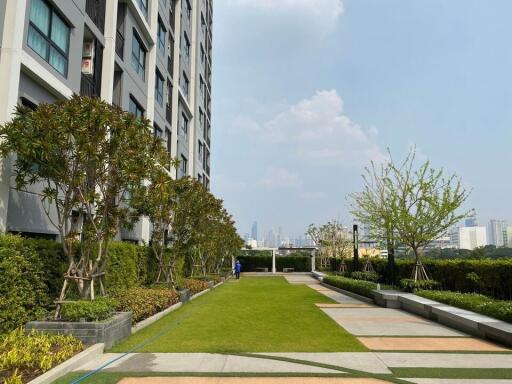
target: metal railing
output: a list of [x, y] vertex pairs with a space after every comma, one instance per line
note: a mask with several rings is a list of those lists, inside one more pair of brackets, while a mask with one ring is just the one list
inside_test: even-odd
[[124, 41], [125, 41], [124, 37], [119, 30], [116, 33], [115, 50], [116, 54], [122, 59], [124, 58]]
[[105, 8], [106, 0], [86, 0], [86, 13], [102, 33], [104, 33], [105, 17]]
[[80, 91], [81, 95], [86, 96], [94, 97], [95, 96], [99, 96], [99, 87], [96, 87], [96, 85], [94, 81], [91, 76], [86, 75], [82, 74], [81, 77]]

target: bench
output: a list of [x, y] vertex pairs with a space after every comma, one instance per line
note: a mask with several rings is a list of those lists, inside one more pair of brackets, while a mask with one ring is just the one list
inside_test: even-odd
[[285, 273], [294, 272], [294, 268], [283, 268], [283, 272]]
[[257, 272], [268, 272], [268, 268], [264, 267], [259, 267], [255, 268]]

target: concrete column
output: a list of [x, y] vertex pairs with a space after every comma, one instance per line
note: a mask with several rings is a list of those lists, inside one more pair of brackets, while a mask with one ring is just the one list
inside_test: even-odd
[[[147, 95], [146, 118], [153, 122], [154, 115], [155, 99], [156, 67], [157, 45], [155, 44], [149, 47], [148, 58], [148, 70], [146, 74], [147, 78]], [[149, 15], [148, 20], [151, 34], [155, 39], [157, 38], [158, 18], [158, 0], [150, 0], [149, 5]]]
[[188, 165], [188, 175], [195, 179], [197, 176], [195, 172], [196, 165], [195, 162], [196, 158], [195, 153], [197, 144], [196, 143], [196, 116], [197, 110], [196, 93], [198, 78], [198, 68], [199, 64], [196, 59], [198, 48], [198, 30], [200, 27], [200, 6], [198, 0], [192, 0], [192, 13], [191, 20], [192, 28], [190, 60], [191, 60], [191, 66], [190, 77], [191, 75], [189, 94], [190, 94], [189, 103], [192, 114], [189, 124], [189, 151], [188, 156], [189, 160]]
[[172, 103], [172, 117], [171, 132], [172, 136], [171, 155], [173, 157], [177, 157], [178, 153], [177, 143], [178, 145], [178, 125], [180, 116], [178, 112], [179, 98], [179, 82], [181, 70], [180, 65], [181, 30], [181, 9], [182, 7], [181, 0], [176, 0], [175, 6], [173, 14], [175, 18], [175, 24], [174, 34], [175, 38], [174, 43], [174, 53], [173, 74]]
[[101, 98], [107, 102], [112, 104], [113, 96], [113, 86], [115, 66], [115, 48], [116, 40], [117, 22], [118, 0], [110, 0], [106, 2], [104, 35], [105, 43], [103, 52], [102, 71]]
[[272, 273], [275, 274], [276, 272], [276, 262], [275, 257], [276, 257], [274, 248], [272, 251]]
[[[0, 52], [0, 82], [1, 86], [0, 97], [0, 124], [4, 123], [10, 120], [18, 100], [23, 39], [27, 2], [26, 0], [4, 1], [5, 7], [4, 19], [0, 21], [0, 26], [3, 26], [2, 38]], [[7, 217], [9, 201], [10, 177], [10, 163], [9, 159], [1, 159], [0, 168], [0, 231], [5, 232], [7, 227]]]
[[311, 261], [311, 270], [313, 273], [316, 269], [316, 250], [312, 252]]

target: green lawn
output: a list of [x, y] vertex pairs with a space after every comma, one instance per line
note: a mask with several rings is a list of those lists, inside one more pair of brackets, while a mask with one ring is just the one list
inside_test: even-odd
[[342, 328], [313, 304], [318, 303], [332, 303], [332, 300], [304, 285], [291, 285], [282, 277], [247, 277], [237, 281], [231, 280], [222, 286], [184, 306], [115, 346], [111, 352], [125, 352], [143, 343], [142, 348], [137, 348], [136, 352], [323, 352], [348, 351], [363, 351], [367, 350], [358, 340]]
[[434, 378], [457, 379], [512, 379], [512, 368], [391, 368], [391, 370], [395, 376], [405, 378]]

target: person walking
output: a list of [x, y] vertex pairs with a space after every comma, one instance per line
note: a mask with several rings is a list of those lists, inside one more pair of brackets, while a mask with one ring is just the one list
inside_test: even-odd
[[242, 266], [239, 260], [237, 260], [235, 264], [235, 268], [234, 268], [236, 279], [238, 280], [240, 279], [240, 275], [242, 268]]

